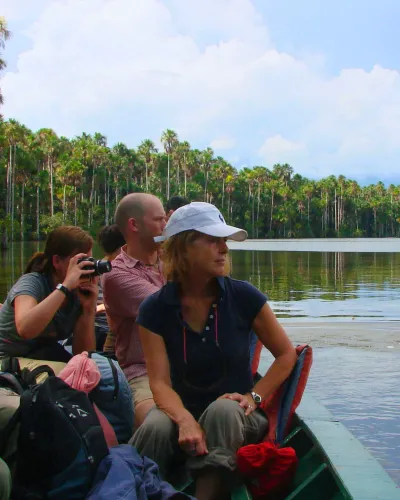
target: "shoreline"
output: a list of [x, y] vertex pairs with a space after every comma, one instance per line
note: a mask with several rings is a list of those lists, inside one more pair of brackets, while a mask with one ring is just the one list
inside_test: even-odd
[[365, 253], [387, 253], [400, 252], [400, 238], [391, 238], [334, 238], [272, 239], [248, 239], [242, 242], [234, 241], [229, 241], [228, 246], [231, 251], [238, 250], [263, 251], [312, 252]]
[[277, 318], [294, 344], [306, 343], [310, 345], [314, 348], [323, 347], [344, 347], [364, 349], [383, 352], [400, 352], [400, 322], [392, 321], [368, 322], [359, 322], [351, 321], [343, 322], [291, 321], [287, 321]]

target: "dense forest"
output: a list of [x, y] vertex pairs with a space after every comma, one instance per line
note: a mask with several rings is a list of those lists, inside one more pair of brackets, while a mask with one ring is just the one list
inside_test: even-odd
[[152, 139], [144, 139], [134, 150], [121, 142], [109, 147], [106, 137], [99, 133], [91, 135], [85, 133], [72, 139], [59, 137], [50, 127], [33, 132], [15, 120], [11, 119], [0, 123], [0, 225], [5, 246], [10, 239], [37, 239], [59, 224], [72, 223], [87, 228], [94, 233], [100, 226], [111, 223], [116, 204], [125, 194], [137, 191], [150, 192], [160, 197], [164, 202], [172, 195], [180, 194], [194, 200], [215, 203], [224, 214], [228, 222], [246, 228], [251, 238], [265, 238], [398, 236], [400, 227], [400, 186], [390, 185], [387, 189], [382, 182], [363, 187], [353, 180], [332, 176], [316, 181], [295, 174], [292, 167], [286, 164], [277, 164], [269, 168], [258, 166], [238, 170], [209, 148], [203, 150], [193, 149], [188, 142], [180, 140], [176, 132], [167, 129], [161, 136], [163, 151], [158, 151]]
[[[109, 146], [106, 137], [100, 133], [80, 135], [71, 139], [57, 135], [51, 128], [44, 128], [35, 132], [13, 119], [4, 122], [0, 114], [0, 223], [1, 245], [4, 249], [11, 240], [39, 239], [56, 226], [69, 223], [82, 226], [95, 234], [102, 225], [111, 223], [117, 202], [127, 193], [138, 191], [153, 193], [165, 201], [172, 195], [183, 195], [191, 200], [206, 201], [217, 205], [229, 223], [246, 228], [251, 238], [350, 237], [371, 236], [375, 237], [400, 236], [400, 186], [391, 185], [386, 188], [382, 182], [362, 187], [355, 180], [332, 176], [316, 181], [295, 174], [289, 164], [276, 164], [271, 167], [255, 166], [238, 170], [209, 147], [204, 150], [195, 149], [186, 141], [182, 141], [174, 130], [165, 129], [160, 139], [162, 150], [158, 151], [152, 139], [145, 139], [134, 149], [122, 143]], [[0, 16], [0, 50], [10, 36], [5, 19]], [[0, 57], [0, 71], [7, 65]], [[0, 91], [0, 104], [4, 101]]]

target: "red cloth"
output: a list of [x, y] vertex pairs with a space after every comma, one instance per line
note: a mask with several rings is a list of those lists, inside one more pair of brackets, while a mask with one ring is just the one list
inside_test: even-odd
[[237, 453], [237, 466], [239, 471], [245, 478], [249, 480], [247, 485], [254, 499], [268, 498], [270, 500], [275, 500], [285, 497], [291, 485], [297, 466], [298, 460], [294, 449], [290, 447], [280, 448], [272, 442], [264, 442], [254, 445], [248, 445], [239, 449]]

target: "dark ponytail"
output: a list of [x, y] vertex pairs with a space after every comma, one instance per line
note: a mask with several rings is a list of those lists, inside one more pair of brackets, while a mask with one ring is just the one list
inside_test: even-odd
[[57, 255], [62, 258], [66, 258], [78, 253], [87, 253], [92, 249], [93, 243], [92, 237], [85, 231], [79, 227], [75, 226], [60, 226], [49, 233], [44, 252], [36, 252], [29, 261], [25, 270], [25, 274], [32, 272], [45, 273], [51, 273], [53, 270], [53, 256]]
[[46, 257], [44, 252], [35, 252], [29, 261], [23, 274], [27, 274], [33, 272], [37, 272], [42, 273], [46, 272], [48, 265], [49, 260]]

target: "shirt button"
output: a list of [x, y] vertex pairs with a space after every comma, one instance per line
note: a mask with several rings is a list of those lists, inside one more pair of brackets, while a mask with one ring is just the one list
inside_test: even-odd
[[204, 336], [202, 339], [202, 342], [206, 342], [206, 338]]
[[205, 330], [208, 330], [206, 331], [210, 330], [210, 327], [209, 326], [206, 326]]
[[212, 314], [208, 317], [211, 319], [215, 318], [214, 317]]

